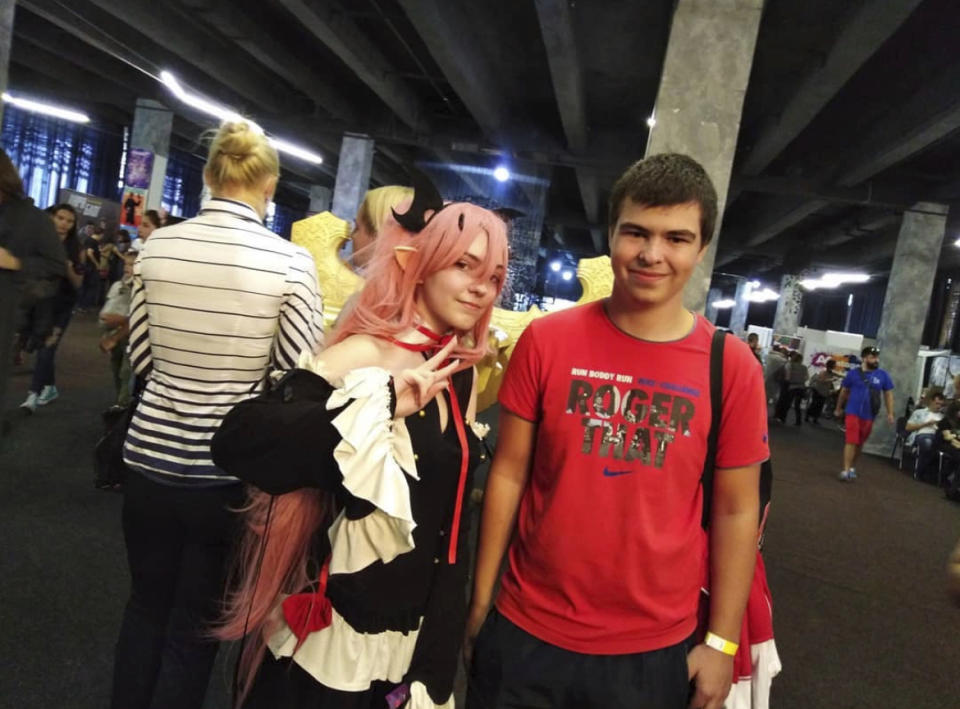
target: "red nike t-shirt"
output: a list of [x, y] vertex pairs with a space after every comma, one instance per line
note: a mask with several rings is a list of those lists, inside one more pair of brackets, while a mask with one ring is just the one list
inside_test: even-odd
[[[639, 340], [619, 330], [607, 316], [603, 302], [595, 302], [537, 319], [524, 332], [511, 359], [499, 397], [503, 408], [539, 425], [531, 477], [520, 504], [517, 529], [496, 605], [502, 614], [529, 633], [559, 647], [587, 654], [625, 654], [654, 650], [681, 642], [694, 631], [700, 588], [706, 578], [706, 541], [701, 525], [702, 498], [700, 481], [710, 425], [709, 354], [714, 326], [698, 315], [692, 332], [678, 341], [658, 343]], [[765, 392], [761, 367], [747, 345], [731, 338], [725, 346], [723, 415], [716, 460], [720, 469], [754, 465], [768, 458]]]

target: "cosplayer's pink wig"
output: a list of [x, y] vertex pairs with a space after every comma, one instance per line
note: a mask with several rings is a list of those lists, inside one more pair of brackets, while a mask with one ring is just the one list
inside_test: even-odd
[[[421, 232], [414, 234], [406, 231], [390, 216], [383, 225], [375, 243], [364, 286], [353, 309], [344, 315], [330, 340], [334, 344], [354, 334], [363, 333], [389, 339], [412, 328], [418, 321], [415, 302], [418, 286], [430, 275], [454, 265], [467, 251], [478, 234], [482, 232], [488, 235], [486, 257], [481, 265], [480, 279], [489, 280], [498, 265], [506, 268], [508, 248], [506, 226], [502, 219], [488, 210], [466, 203], [455, 203], [446, 206], [432, 217]], [[470, 366], [486, 354], [488, 329], [493, 309], [488, 309], [469, 332], [458, 333], [460, 342], [453, 356]], [[395, 256], [397, 247], [413, 247], [405, 267], [401, 268]]]
[[[274, 497], [268, 526], [267, 519], [271, 496], [251, 488], [249, 503], [243, 510], [246, 528], [233, 572], [234, 590], [228, 597], [222, 621], [215, 631], [216, 638], [233, 641], [248, 636], [239, 660], [238, 706], [244, 702], [265, 654], [267, 638], [279, 628], [281, 617], [277, 604], [280, 595], [298, 592], [313, 580], [308, 577], [307, 564], [311, 542], [317, 531], [331, 520], [335, 511], [331, 494], [305, 489]], [[357, 333], [389, 338], [411, 329], [418, 320], [415, 304], [417, 289], [428, 276], [458, 263], [479, 233], [487, 234], [487, 249], [479, 277], [487, 281], [499, 265], [506, 267], [508, 247], [506, 224], [494, 213], [471, 204], [453, 203], [436, 213], [421, 232], [414, 234], [403, 229], [391, 216], [380, 230], [366, 276], [366, 283], [354, 308], [344, 316], [329, 341], [331, 345]], [[462, 333], [453, 355], [469, 367], [485, 355], [492, 307], [485, 312], [471, 331]], [[402, 269], [395, 256], [397, 246], [415, 248]]]

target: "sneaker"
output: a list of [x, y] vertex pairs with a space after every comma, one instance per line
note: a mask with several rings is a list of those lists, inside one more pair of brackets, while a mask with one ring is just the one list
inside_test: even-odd
[[35, 413], [38, 403], [38, 396], [34, 391], [30, 391], [23, 403], [20, 404], [20, 408], [31, 414]]
[[55, 385], [45, 385], [41, 392], [36, 398], [36, 404], [40, 406], [44, 406], [50, 403], [59, 397], [58, 391]]
[[843, 482], [846, 481], [850, 481], [851, 479], [849, 476], [849, 471], [844, 470], [840, 472], [838, 476], [838, 480]]
[[848, 479], [852, 481], [857, 479], [857, 474], [854, 468], [850, 468], [848, 472]]

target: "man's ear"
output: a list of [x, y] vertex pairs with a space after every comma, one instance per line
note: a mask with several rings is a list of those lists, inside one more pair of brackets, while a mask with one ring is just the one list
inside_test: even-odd
[[417, 250], [415, 247], [407, 246], [396, 246], [394, 248], [395, 258], [401, 270], [405, 272], [410, 258]]

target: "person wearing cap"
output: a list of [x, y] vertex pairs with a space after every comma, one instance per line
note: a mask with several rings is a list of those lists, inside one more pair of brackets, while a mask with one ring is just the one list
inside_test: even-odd
[[842, 382], [834, 417], [840, 418], [841, 412], [845, 413], [845, 431], [846, 435], [843, 456], [843, 468], [839, 475], [839, 481], [854, 481], [857, 477], [855, 465], [863, 446], [871, 432], [874, 420], [880, 411], [882, 398], [886, 409], [888, 423], [893, 426], [895, 420], [893, 410], [894, 405], [892, 392], [894, 385], [890, 375], [884, 370], [879, 368], [879, 350], [874, 347], [865, 347], [861, 353], [862, 362], [860, 366], [849, 370]]

